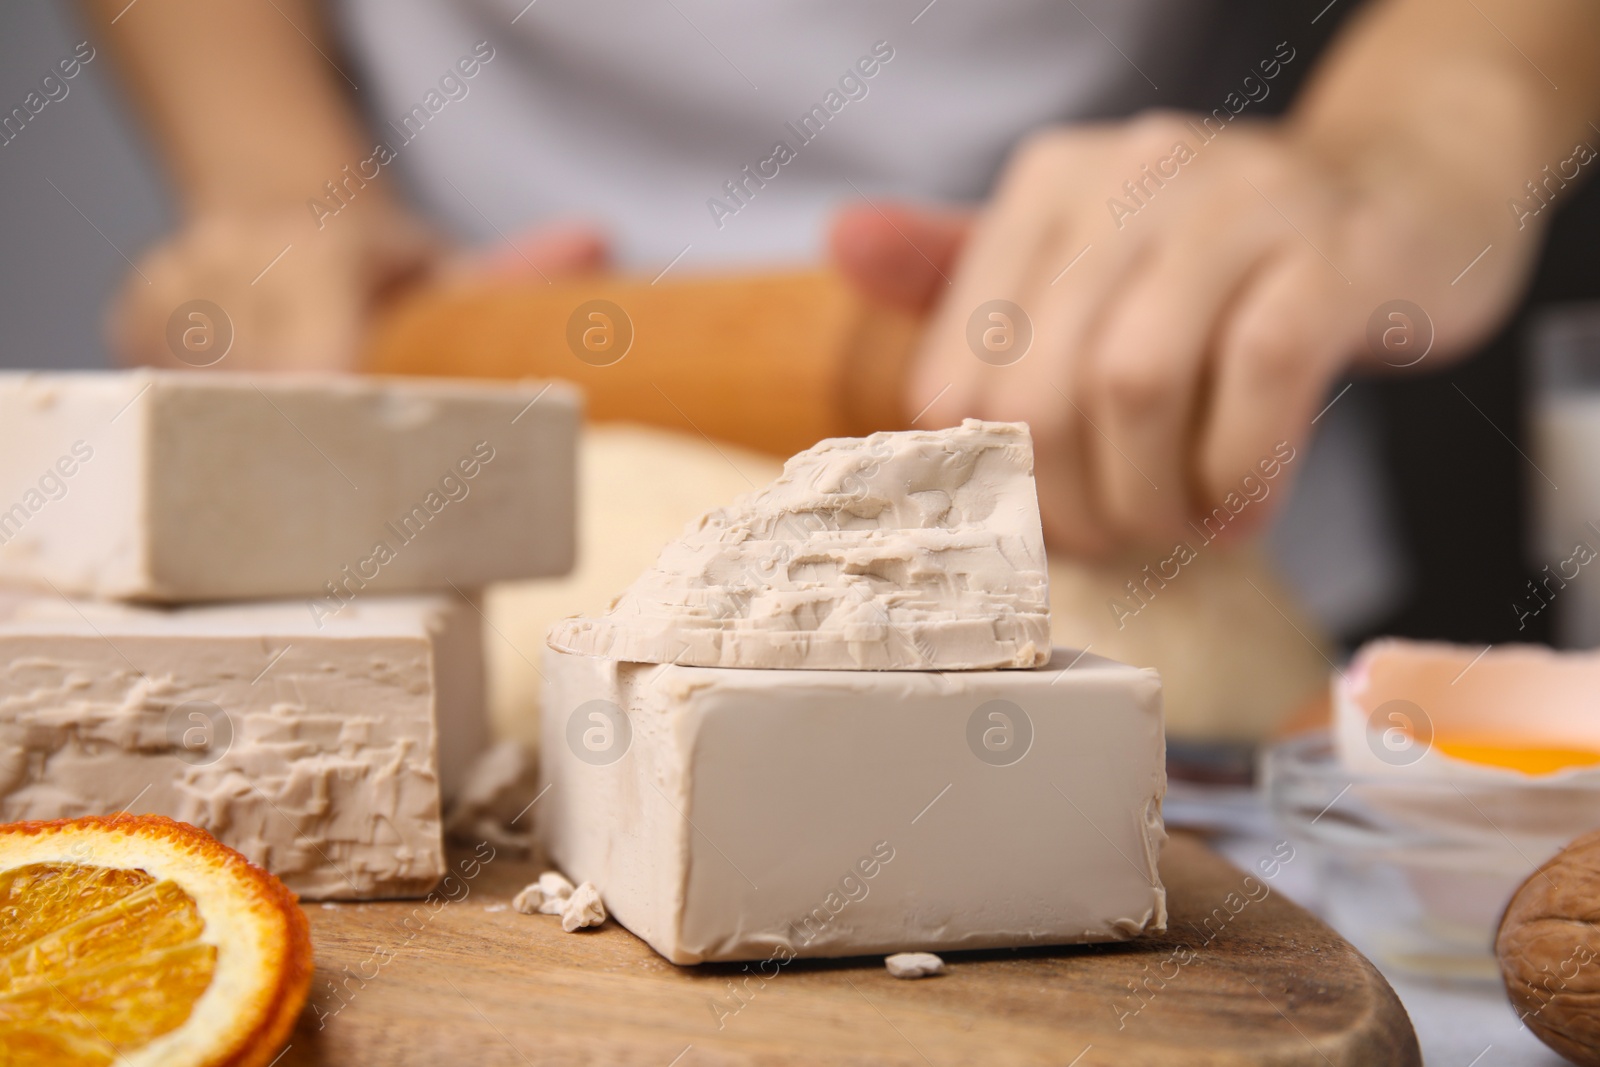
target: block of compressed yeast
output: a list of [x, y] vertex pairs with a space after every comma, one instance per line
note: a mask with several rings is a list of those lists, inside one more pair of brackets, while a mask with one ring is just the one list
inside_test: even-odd
[[482, 608], [475, 598], [452, 595], [373, 596], [347, 603], [329, 615], [298, 601], [284, 600], [195, 606], [173, 609], [105, 601], [71, 600], [0, 587], [0, 622], [50, 622], [88, 625], [102, 631], [127, 625], [157, 627], [186, 634], [242, 630], [283, 645], [323, 634], [338, 637], [354, 629], [382, 629], [410, 633], [420, 627], [431, 642], [439, 782], [446, 807], [455, 798], [477, 761], [492, 745], [492, 730], [489, 722]]
[[1029, 670], [910, 672], [759, 670], [650, 665], [548, 650], [541, 761], [549, 791], [535, 808], [550, 856], [572, 880], [595, 882], [611, 915], [674, 963], [1012, 947], [1120, 940], [1166, 926], [1165, 895], [1157, 872], [1165, 775], [1159, 677], [1153, 672], [1058, 649], [1047, 666]]
[[1025, 424], [967, 421], [956, 429], [883, 433], [859, 439], [829, 439], [790, 459], [774, 483], [701, 517], [599, 617], [576, 617], [556, 624], [549, 643], [560, 650], [627, 661], [722, 667], [884, 670], [939, 670], [1037, 666], [1049, 653], [1048, 580], [1033, 469], [1031, 437]]
[[379, 898], [425, 893], [443, 874], [440, 762], [458, 776], [487, 742], [476, 609], [451, 597], [372, 598], [316, 625], [300, 602], [163, 610], [47, 599], [15, 601], [0, 626], [0, 821], [35, 820], [129, 811], [164, 814], [205, 828], [309, 899]]
[[575, 390], [559, 384], [496, 385], [345, 377], [275, 377], [138, 371], [115, 373], [0, 373], [0, 581], [75, 595], [167, 602], [294, 596], [313, 598], [331, 610], [358, 594], [474, 588], [493, 581], [565, 573], [574, 558], [575, 441], [580, 405]]

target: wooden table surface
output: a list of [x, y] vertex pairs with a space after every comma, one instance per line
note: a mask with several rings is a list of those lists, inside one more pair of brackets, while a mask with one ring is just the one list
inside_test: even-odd
[[890, 978], [879, 958], [793, 962], [763, 983], [738, 965], [673, 966], [612, 921], [593, 931], [565, 934], [554, 917], [519, 915], [507, 904], [539, 868], [484, 847], [455, 855], [457, 875], [433, 901], [308, 906], [318, 964], [310, 1001], [278, 1067], [322, 1065], [440, 1065], [619, 1064], [664, 1067], [749, 1064], [1038, 1065], [1093, 1067], [1190, 1064], [1378, 1067], [1421, 1063], [1415, 1037], [1394, 992], [1368, 962], [1317, 919], [1218, 857], [1195, 838], [1179, 834], [1169, 843], [1161, 864], [1173, 915], [1167, 935], [1111, 946], [948, 954], [946, 975], [915, 981]]

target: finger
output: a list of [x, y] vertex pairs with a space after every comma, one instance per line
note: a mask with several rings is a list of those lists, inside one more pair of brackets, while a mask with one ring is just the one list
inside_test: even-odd
[[1097, 433], [1089, 442], [1089, 464], [1098, 493], [1096, 510], [1127, 537], [1144, 542], [1159, 541], [1180, 531], [1191, 512], [1188, 445], [1193, 431], [1205, 356], [1228, 301], [1237, 294], [1260, 250], [1237, 241], [1213, 240], [1195, 234], [1176, 236], [1108, 293], [1103, 321], [1089, 338], [1082, 359], [1086, 413]]
[[1288, 480], [1279, 476], [1307, 439], [1326, 390], [1362, 328], [1354, 319], [1350, 287], [1320, 256], [1295, 250], [1266, 265], [1243, 294], [1220, 335], [1210, 409], [1204, 419], [1197, 476], [1201, 510], [1208, 516], [1224, 508], [1230, 530], [1242, 533], [1257, 529], [1281, 501]]
[[257, 347], [258, 365], [282, 371], [353, 371], [357, 366], [365, 317], [361, 294], [352, 288], [342, 291], [328, 290], [324, 299], [311, 299], [289, 319], [269, 326]]
[[531, 228], [499, 241], [452, 257], [440, 270], [449, 281], [483, 279], [508, 280], [551, 280], [605, 270], [610, 261], [610, 244], [605, 232], [588, 223], [570, 223]]
[[237, 303], [228, 297], [229, 287], [219, 283], [215, 269], [197, 269], [196, 264], [201, 258], [192, 240], [162, 244], [141, 258], [136, 271], [127, 275], [107, 315], [105, 332], [113, 357], [120, 365], [182, 368], [192, 365], [189, 351], [172, 351], [173, 339], [168, 337], [170, 320], [180, 307], [200, 298], [226, 308]]
[[444, 236], [431, 228], [403, 216], [381, 226], [364, 252], [361, 275], [370, 279], [370, 298], [368, 310], [388, 303], [407, 290], [435, 279], [449, 254], [449, 244]]
[[1091, 510], [1094, 493], [1086, 480], [1083, 460], [1087, 435], [1092, 432], [1078, 410], [1049, 388], [1040, 388], [1024, 403], [994, 413], [993, 417], [1027, 422], [1032, 432], [1034, 449], [1034, 470], [1043, 529], [1052, 551], [1083, 558], [1098, 558], [1107, 555], [1117, 547], [1113, 529]]
[[1094, 469], [1089, 461], [1103, 437], [1088, 412], [1080, 364], [1085, 346], [1110, 299], [1139, 266], [1143, 245], [1133, 240], [1111, 243], [1082, 257], [1068, 275], [1050, 269], [1057, 260], [1065, 265], [1076, 242], [1070, 239], [1057, 245], [1050, 263], [1038, 270], [1036, 287], [1022, 307], [1033, 333], [1030, 348], [1016, 363], [982, 368], [980, 413], [984, 418], [1025, 420], [1034, 428], [1036, 456], [1043, 472], [1039, 487], [1042, 506], [1054, 545], [1073, 554], [1098, 557], [1116, 546], [1117, 533], [1099, 504]]
[[1039, 189], [1040, 181], [1008, 180], [1004, 191], [978, 219], [954, 277], [930, 322], [909, 377], [905, 408], [925, 415], [915, 421], [922, 426], [951, 425], [978, 412], [981, 401], [983, 372], [991, 367], [974, 341], [992, 335], [1003, 338], [1014, 323], [1007, 321], [1014, 316], [1002, 308], [1000, 320], [994, 320], [991, 301], [1002, 300], [1017, 304], [1026, 299], [1030, 278], [1055, 244], [1055, 235], [1062, 222], [1057, 218], [1060, 191]]
[[163, 351], [161, 308], [174, 306], [176, 289], [169, 281], [170, 268], [161, 267], [163, 257], [159, 251], [141, 258], [138, 273], [129, 273], [124, 279], [106, 317], [104, 334], [113, 359], [121, 366], [159, 365]]
[[934, 306], [955, 266], [973, 224], [974, 211], [891, 204], [848, 206], [837, 213], [830, 229], [828, 244], [831, 258], [836, 268], [868, 298], [911, 313], [924, 313]]

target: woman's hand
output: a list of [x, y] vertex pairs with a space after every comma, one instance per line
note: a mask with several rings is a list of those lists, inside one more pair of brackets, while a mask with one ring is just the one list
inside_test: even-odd
[[602, 267], [606, 257], [605, 240], [589, 227], [544, 228], [476, 251], [450, 251], [440, 239], [398, 208], [354, 204], [318, 225], [304, 206], [202, 213], [142, 259], [138, 271], [129, 276], [111, 313], [110, 329], [114, 350], [124, 363], [174, 367], [207, 366], [231, 370], [318, 371], [354, 370], [370, 316], [404, 287], [426, 281], [459, 281], [477, 277], [525, 277], [529, 284]]
[[[1534, 247], [1511, 214], [1469, 174], [1438, 174], [1422, 158], [1341, 160], [1324, 155], [1287, 125], [1235, 122], [1207, 138], [1198, 118], [1154, 113], [1124, 124], [1046, 131], [1020, 146], [991, 199], [969, 224], [949, 213], [863, 207], [842, 215], [834, 230], [835, 257], [879, 298], [909, 305], [932, 298], [938, 304], [902, 403], [920, 426], [948, 425], [964, 417], [1028, 421], [1032, 425], [1043, 516], [1054, 543], [1079, 554], [1099, 555], [1127, 542], [1168, 544], [1281, 450], [1302, 444], [1334, 381], [1355, 358], [1405, 365], [1432, 336], [1435, 360], [1483, 336], [1512, 302]], [[1370, 350], [1367, 328], [1378, 314], [1391, 347]], [[1395, 299], [1422, 309], [1391, 320], [1378, 309]], [[1229, 531], [1259, 524], [1269, 509], [1254, 506]], [[1463, 271], [1490, 244], [1495, 252]]]
[[[1556, 204], [1595, 167], [1600, 117], [1600, 7], [1585, 0], [1550, 0], [1534, 9], [1513, 0], [1376, 0], [1352, 18], [1285, 119], [1266, 124], [1157, 113], [1117, 125], [1045, 131], [1020, 147], [964, 242], [959, 219], [870, 206], [845, 213], [834, 230], [835, 258], [870, 291], [905, 304], [937, 296], [938, 307], [904, 398], [905, 412], [927, 427], [971, 416], [1032, 422], [1044, 523], [1057, 544], [1091, 555], [1128, 541], [1164, 542], [1217, 505], [1283, 443], [1298, 447], [1328, 399], [1327, 388], [1352, 362], [1429, 368], [1485, 338], [1514, 303]], [[1229, 531], [1259, 523], [1271, 508], [1251, 507]]]

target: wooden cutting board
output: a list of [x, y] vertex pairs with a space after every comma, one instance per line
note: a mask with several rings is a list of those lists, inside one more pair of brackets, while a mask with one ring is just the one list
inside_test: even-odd
[[793, 962], [763, 984], [738, 965], [673, 966], [612, 921], [595, 931], [566, 934], [554, 917], [520, 915], [506, 905], [538, 868], [502, 855], [480, 864], [469, 852], [456, 855], [457, 878], [436, 901], [308, 906], [318, 964], [310, 1001], [278, 1067], [382, 1064], [391, 1067], [606, 1064], [670, 1067], [845, 1064], [944, 1067], [957, 1064], [1099, 1067], [1275, 1065], [1279, 1067], [1381, 1067], [1422, 1062], [1408, 1018], [1388, 984], [1364, 958], [1317, 919], [1216, 856], [1194, 837], [1178, 834], [1160, 862], [1173, 913], [1168, 935], [1113, 946], [948, 954], [946, 975], [915, 981], [892, 979], [879, 958]]

